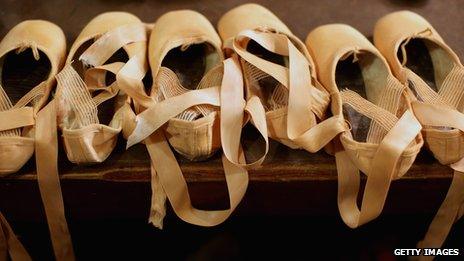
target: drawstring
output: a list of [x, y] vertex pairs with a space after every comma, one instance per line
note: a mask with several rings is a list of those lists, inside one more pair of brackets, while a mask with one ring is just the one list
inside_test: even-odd
[[200, 37], [190, 37], [187, 39], [185, 39], [185, 41], [180, 47], [180, 49], [182, 52], [185, 51], [191, 46], [195, 44], [201, 43], [207, 41], [203, 36], [198, 36]]
[[352, 63], [355, 63], [359, 61], [358, 55], [359, 55], [361, 51], [360, 51], [359, 47], [356, 46], [354, 50], [352, 52], [353, 58]]
[[34, 41], [31, 46], [31, 47], [33, 54], [34, 57], [37, 62], [40, 58], [39, 52], [37, 46], [37, 45]]
[[186, 43], [182, 45], [181, 44], [180, 50], [183, 52], [187, 50], [192, 44], [193, 43]]
[[357, 46], [353, 48], [355, 49], [350, 50], [343, 55], [340, 59], [340, 60], [344, 60], [348, 59], [351, 55], [353, 56], [352, 63], [355, 63], [359, 61], [359, 54], [361, 54], [362, 50]]
[[38, 48], [36, 43], [34, 42], [27, 42], [29, 43], [25, 43], [16, 50], [16, 54], [18, 54], [28, 49], [29, 48], [31, 48], [33, 55], [34, 58], [37, 62], [40, 58], [40, 56]]
[[281, 34], [285, 34], [283, 33], [278, 31], [270, 27], [266, 26], [261, 26], [256, 29], [256, 30], [263, 33], [270, 33]]
[[410, 42], [411, 39], [416, 38], [419, 36], [424, 35], [430, 36], [432, 33], [432, 31], [430, 27], [429, 27], [424, 30], [416, 33], [406, 39], [401, 45], [402, 58], [402, 62], [401, 65], [404, 66], [406, 65], [407, 61], [406, 45]]

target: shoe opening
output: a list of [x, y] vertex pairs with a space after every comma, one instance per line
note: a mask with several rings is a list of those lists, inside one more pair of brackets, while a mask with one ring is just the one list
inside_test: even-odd
[[203, 43], [194, 44], [186, 46], [181, 46], [170, 50], [164, 58], [162, 62], [162, 66], [172, 70], [177, 76], [182, 86], [187, 89], [192, 90], [197, 89], [198, 85], [208, 71], [220, 63], [220, 56], [215, 48], [210, 44], [205, 42]]
[[49, 77], [51, 70], [51, 63], [46, 54], [39, 50], [38, 51], [38, 60], [34, 55], [33, 51], [30, 47], [24, 50], [17, 49], [9, 52], [0, 59], [0, 73], [1, 85], [5, 91], [10, 100], [13, 105], [31, 90]]
[[[437, 44], [430, 40], [422, 38], [413, 38], [408, 41], [406, 40], [399, 46], [404, 46], [404, 54], [402, 48], [399, 48], [397, 55], [400, 62], [404, 64], [409, 69], [416, 74], [436, 92], [439, 91], [447, 75], [450, 73], [454, 66], [454, 62], [449, 53]], [[416, 91], [413, 89], [411, 90], [417, 95]]]
[[[382, 99], [385, 99], [389, 97], [382, 97], [382, 92], [387, 84], [388, 70], [384, 62], [374, 54], [367, 52], [361, 52], [354, 54], [349, 54], [338, 62], [336, 69], [335, 81], [338, 87], [341, 92], [352, 91], [371, 103], [378, 106]], [[351, 132], [354, 140], [361, 142], [366, 142], [368, 138], [372, 119], [354, 108], [348, 103], [343, 102], [343, 112], [344, 116], [349, 122], [351, 126]]]

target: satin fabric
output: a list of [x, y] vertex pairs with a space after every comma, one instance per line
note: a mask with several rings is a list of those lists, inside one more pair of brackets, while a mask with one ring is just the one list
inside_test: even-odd
[[[74, 260], [73, 248], [66, 221], [63, 201], [58, 174], [57, 161], [57, 146], [56, 105], [54, 101], [48, 103], [49, 95], [55, 84], [54, 77], [64, 61], [66, 46], [66, 41], [63, 33], [59, 27], [49, 22], [38, 20], [32, 20], [21, 23], [12, 29], [5, 37], [0, 44], [0, 57], [11, 51], [20, 52], [30, 48], [36, 60], [43, 59], [48, 59], [51, 65], [50, 71], [47, 79], [32, 89], [11, 108], [1, 112], [2, 122], [0, 131], [11, 130], [18, 128], [31, 128], [31, 130], [22, 132], [26, 136], [8, 135], [0, 138], [2, 147], [2, 152], [0, 156], [5, 158], [0, 165], [1, 170], [7, 173], [16, 172], [28, 159], [35, 150], [37, 170], [37, 178], [48, 224], [55, 257], [59, 260]], [[15, 236], [3, 215], [1, 217], [2, 246], [0, 254], [5, 260], [8, 256], [13, 260], [30, 260], [30, 257]], [[39, 49], [46, 57], [40, 57]], [[4, 162], [9, 162], [5, 168]]]
[[[368, 127], [371, 132], [373, 124], [381, 126], [389, 126], [386, 133], [383, 137], [378, 134], [380, 142], [362, 142], [354, 139], [350, 129], [347, 129], [333, 141], [333, 148], [335, 153], [338, 176], [338, 205], [340, 214], [344, 222], [351, 228], [356, 228], [378, 217], [382, 212], [392, 180], [399, 178], [406, 173], [412, 164], [423, 143], [420, 133], [421, 127], [410, 108], [409, 99], [405, 91], [405, 86], [400, 84], [392, 75], [386, 61], [369, 41], [360, 33], [350, 26], [341, 24], [332, 24], [319, 27], [310, 32], [306, 40], [308, 48], [313, 56], [318, 69], [318, 76], [322, 83], [332, 95], [332, 114], [345, 119], [343, 109], [345, 105], [349, 105], [361, 114], [370, 118], [371, 122]], [[388, 110], [362, 97], [358, 94], [350, 90], [340, 90], [336, 82], [337, 75], [336, 71], [337, 63], [352, 55], [354, 62], [362, 61], [366, 57], [374, 57], [380, 65], [375, 77], [383, 77], [382, 86], [369, 86], [379, 88], [387, 94], [386, 88], [401, 88], [399, 92], [391, 92], [399, 97], [390, 96], [382, 96], [381, 98], [385, 105], [394, 103], [385, 101], [396, 100], [400, 97], [402, 104], [398, 104]], [[356, 204], [360, 187], [360, 170], [368, 176], [360, 207]], [[368, 85], [364, 85], [367, 91]]]
[[[388, 14], [377, 21], [374, 32], [374, 42], [377, 47], [386, 58], [391, 66], [394, 74], [399, 80], [409, 85], [411, 96], [415, 97], [419, 91], [424, 91], [423, 95], [412, 102], [413, 111], [422, 125], [426, 145], [441, 164], [448, 165], [454, 169], [454, 176], [446, 197], [436, 215], [422, 241], [418, 242], [418, 247], [425, 248], [440, 248], [444, 242], [453, 224], [462, 217], [464, 203], [463, 162], [464, 151], [461, 149], [464, 143], [463, 134], [463, 115], [459, 104], [454, 104], [461, 95], [463, 78], [456, 75], [452, 79], [448, 79], [449, 75], [456, 69], [462, 74], [464, 69], [458, 57], [444, 41], [440, 35], [426, 19], [415, 13], [408, 11], [401, 11]], [[448, 80], [447, 95], [440, 90], [435, 92], [417, 75], [405, 66], [407, 59], [406, 45], [413, 39], [420, 39], [434, 45], [439, 52], [429, 52], [434, 63], [434, 69], [435, 77], [442, 77], [443, 72], [450, 64], [454, 64], [453, 68], [443, 80], [442, 85], [437, 88], [444, 88], [443, 83]], [[434, 256], [421, 256], [420, 260], [432, 260]], [[399, 60], [398, 53], [402, 56], [403, 62]], [[441, 62], [434, 62], [439, 58]]]

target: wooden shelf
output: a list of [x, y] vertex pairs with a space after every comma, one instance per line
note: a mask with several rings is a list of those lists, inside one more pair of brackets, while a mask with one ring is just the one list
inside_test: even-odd
[[[292, 150], [272, 140], [268, 156], [261, 168], [250, 171], [250, 184], [249, 189], [235, 215], [338, 215], [336, 202], [337, 188], [337, 175], [334, 157], [324, 152], [313, 154], [300, 150]], [[81, 166], [70, 163], [62, 151], [59, 156], [60, 160], [59, 168], [61, 175], [63, 192], [68, 216], [71, 220], [109, 218], [114, 217], [125, 218], [143, 218], [148, 214], [150, 195], [150, 180], [149, 157], [144, 145], [137, 145], [125, 151], [125, 141], [121, 138], [114, 152], [104, 163], [88, 166]], [[393, 182], [384, 212], [394, 214], [407, 214], [428, 213], [437, 209], [447, 190], [452, 176], [452, 171], [449, 167], [441, 165], [426, 151], [420, 153], [415, 163], [403, 178]], [[0, 180], [0, 205], [9, 218], [24, 221], [35, 221], [43, 218], [42, 208], [35, 175], [35, 165], [32, 159], [19, 173]], [[201, 162], [191, 162], [179, 157], [181, 167], [189, 185], [189, 191], [195, 206], [207, 209], [227, 208], [228, 198], [219, 151], [212, 159]], [[252, 135], [246, 135], [243, 143], [252, 149], [256, 136]]]

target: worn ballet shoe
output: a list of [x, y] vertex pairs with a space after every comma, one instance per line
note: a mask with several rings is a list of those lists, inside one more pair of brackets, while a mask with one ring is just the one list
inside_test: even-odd
[[[57, 85], [54, 103], [56, 103], [57, 113], [55, 120], [62, 132], [62, 136], [66, 153], [69, 160], [75, 163], [96, 163], [104, 161], [110, 154], [115, 146], [118, 135], [125, 125], [125, 121], [132, 119], [131, 100], [126, 94], [133, 89], [144, 89], [142, 79], [148, 69], [148, 64], [146, 60], [146, 43], [147, 33], [146, 26], [136, 17], [130, 14], [121, 12], [113, 12], [100, 15], [93, 19], [83, 30], [71, 47], [64, 69], [56, 75]], [[63, 244], [61, 238], [63, 233], [60, 229], [59, 224], [51, 223], [53, 228], [49, 228], [56, 236], [58, 244]], [[58, 215], [56, 211], [48, 215], [48, 219], [55, 219]], [[71, 259], [71, 255], [57, 259]], [[61, 209], [63, 215], [65, 209]]]
[[[440, 163], [446, 165], [450, 164], [455, 171], [453, 181], [446, 197], [427, 233], [423, 241], [419, 243], [419, 247], [440, 248], [454, 223], [463, 215], [464, 197], [464, 139], [464, 98], [464, 68], [458, 57], [444, 41], [435, 29], [422, 17], [412, 12], [406, 11], [401, 11], [386, 15], [378, 21], [375, 27], [374, 40], [376, 46], [389, 62], [395, 75], [400, 81], [409, 86], [409, 91], [414, 99], [412, 106], [415, 114], [423, 127], [422, 131], [426, 145]], [[434, 257], [421, 257], [428, 260]]]
[[[146, 26], [138, 18], [131, 14], [122, 12], [110, 12], [99, 15], [89, 22], [72, 45], [67, 59], [65, 68], [57, 76], [58, 85], [57, 90], [57, 100], [59, 104], [58, 120], [64, 142], [65, 151], [69, 160], [75, 163], [96, 163], [104, 161], [110, 154], [116, 145], [117, 138], [124, 125], [124, 117], [130, 110], [127, 89], [131, 87], [142, 89], [144, 88], [142, 80], [148, 68], [148, 64], [146, 60], [146, 49], [147, 33]], [[132, 67], [140, 68], [139, 72], [130, 71]]]
[[66, 44], [64, 35], [60, 28], [50, 22], [38, 20], [29, 20], [21, 23], [14, 27], [4, 38], [0, 44], [0, 67], [1, 71], [0, 102], [0, 114], [2, 120], [0, 124], [0, 175], [5, 175], [17, 172], [34, 153], [34, 139], [35, 123], [34, 119], [39, 110], [48, 102], [50, 92], [55, 83], [54, 76], [60, 68], [64, 60]]
[[[149, 46], [149, 58], [154, 85], [150, 95], [158, 102], [181, 95], [191, 90], [201, 90], [216, 86], [220, 86], [222, 78], [222, 63], [223, 57], [220, 47], [220, 39], [208, 21], [197, 13], [190, 11], [169, 12], [159, 18], [153, 28]], [[172, 115], [165, 128], [166, 137], [173, 148], [179, 153], [190, 160], [204, 160], [213, 155], [220, 147], [218, 112], [218, 106], [198, 105], [187, 109], [178, 115]], [[135, 134], [128, 139], [128, 147], [142, 139], [133, 140], [137, 135], [151, 132], [141, 124], [136, 127]], [[198, 28], [188, 27], [189, 31], [185, 32], [186, 24], [190, 23], [189, 18], [198, 23]], [[175, 22], [176, 18], [181, 21]], [[183, 15], [187, 16], [181, 19]]]
[[[381, 214], [392, 179], [397, 179], [404, 175], [413, 163], [423, 143], [420, 133], [421, 127], [411, 111], [409, 98], [406, 91], [406, 86], [400, 82], [393, 76], [387, 63], [375, 47], [360, 33], [350, 26], [341, 24], [332, 24], [319, 27], [312, 31], [306, 39], [306, 44], [315, 61], [318, 71], [318, 78], [332, 95], [332, 103], [331, 108], [333, 115], [338, 115], [346, 120], [351, 128], [343, 132], [334, 142], [336, 160], [338, 176], [338, 201], [339, 211], [344, 222], [351, 228], [355, 228], [372, 220]], [[368, 176], [361, 207], [357, 207], [357, 200], [360, 184], [359, 170]]]
[[[269, 10], [257, 4], [245, 4], [231, 10], [222, 16], [218, 24], [218, 31], [224, 42], [224, 50], [232, 60], [239, 64], [243, 70], [244, 86], [245, 90], [240, 90], [237, 85], [232, 87], [235, 92], [244, 93], [246, 102], [245, 109], [248, 113], [251, 120], [261, 133], [292, 148], [301, 148], [313, 153], [319, 150], [346, 128], [344, 121], [338, 116], [326, 119], [326, 111], [330, 103], [330, 94], [318, 83], [314, 64], [304, 44]], [[221, 129], [223, 135], [235, 141], [240, 135], [241, 129]], [[243, 119], [238, 117], [239, 113], [230, 114], [226, 112], [221, 117], [230, 117], [230, 121], [235, 121], [238, 127]], [[243, 108], [238, 99], [235, 108]], [[234, 161], [232, 154], [229, 159]]]
[[[29, 20], [21, 23], [11, 29], [0, 43], [0, 74], [1, 78], [0, 89], [0, 174], [5, 175], [18, 171], [35, 151], [38, 182], [50, 230], [55, 256], [59, 260], [65, 259], [70, 260], [74, 258], [72, 245], [65, 219], [63, 201], [58, 177], [57, 162], [56, 110], [54, 101], [49, 102], [50, 94], [55, 84], [54, 77], [64, 62], [66, 49], [66, 41], [62, 30], [54, 24], [46, 21], [38, 20]], [[0, 255], [5, 258], [9, 255], [14, 260], [30, 260], [29, 256], [21, 244], [15, 237], [5, 218], [1, 215], [1, 223], [0, 236], [7, 245], [0, 250]]]
[[220, 90], [223, 79], [223, 57], [220, 39], [210, 22], [199, 13], [188, 10], [168, 12], [157, 20], [152, 30], [149, 43], [149, 59], [153, 80], [153, 84], [149, 97], [143, 93], [129, 94], [136, 101], [144, 105], [144, 110], [136, 116], [134, 130], [128, 138], [128, 147], [136, 143], [143, 141], [147, 147], [152, 161], [152, 187], [153, 195], [149, 222], [160, 228], [165, 214], [164, 199], [168, 199], [177, 215], [184, 221], [201, 226], [213, 226], [221, 223], [229, 217], [244, 195], [248, 182], [248, 175], [246, 170], [229, 162], [223, 156], [223, 161], [230, 202], [230, 209], [208, 211], [196, 209], [191, 205], [187, 184], [169, 144], [181, 155], [191, 160], [203, 160], [213, 155], [220, 147], [219, 114]]

